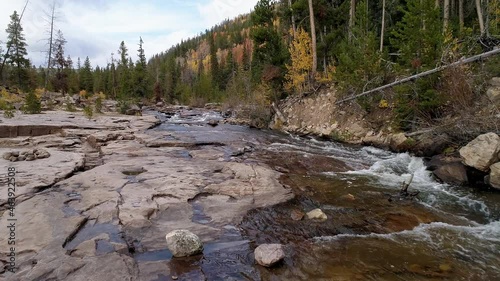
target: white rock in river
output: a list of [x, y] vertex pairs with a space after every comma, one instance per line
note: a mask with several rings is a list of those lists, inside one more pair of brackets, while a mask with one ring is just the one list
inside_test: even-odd
[[187, 230], [176, 230], [171, 232], [166, 235], [167, 247], [172, 253], [174, 257], [183, 257], [195, 255], [201, 253], [203, 250], [203, 245], [199, 237], [191, 232]]
[[311, 220], [316, 220], [323, 221], [327, 220], [327, 215], [320, 209], [316, 209], [307, 213], [307, 218]]
[[266, 267], [270, 267], [274, 265], [280, 261], [284, 259], [285, 255], [283, 248], [281, 244], [265, 244], [261, 245], [256, 248], [254, 253], [256, 262], [261, 265]]

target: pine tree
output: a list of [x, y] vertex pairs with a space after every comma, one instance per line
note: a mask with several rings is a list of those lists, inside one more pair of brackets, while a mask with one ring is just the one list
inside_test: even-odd
[[131, 88], [131, 77], [129, 65], [128, 50], [123, 40], [119, 48], [118, 52], [120, 56], [120, 59], [118, 65], [118, 76], [119, 84], [118, 82], [119, 88], [119, 98], [124, 99], [130, 97], [132, 92]]
[[64, 96], [69, 90], [68, 77], [68, 73], [67, 69], [69, 66], [68, 62], [64, 54], [64, 47], [67, 41], [65, 39], [61, 30], [58, 30], [56, 34], [56, 38], [53, 43], [53, 50], [51, 53], [53, 54], [53, 58], [50, 60], [52, 64], [50, 67], [55, 66], [56, 72], [52, 82], [55, 91], [61, 91]]
[[8, 35], [7, 39], [6, 46], [9, 51], [6, 55], [5, 59], [7, 63], [13, 67], [12, 72], [12, 77], [17, 85], [25, 89], [29, 86], [29, 73], [30, 63], [28, 59], [26, 58], [27, 54], [27, 45], [26, 40], [23, 33], [23, 29], [20, 23], [20, 18], [15, 10], [11, 17], [11, 21], [8, 25], [6, 31]]
[[138, 52], [138, 59], [135, 66], [134, 76], [134, 80], [135, 96], [143, 98], [147, 96], [148, 90], [148, 85], [147, 64], [145, 54], [143, 47], [143, 41], [141, 36], [140, 40]]
[[255, 83], [263, 81], [271, 84], [276, 92], [281, 92], [284, 76], [285, 63], [288, 57], [287, 50], [280, 35], [274, 27], [274, 21], [275, 17], [273, 9], [274, 2], [267, 0], [260, 0], [255, 7], [255, 10], [251, 17], [254, 27], [251, 32], [251, 36], [254, 41], [254, 51], [252, 63], [252, 78]]
[[442, 30], [442, 23], [440, 15], [440, 10], [436, 9], [434, 0], [412, 0], [407, 2], [407, 7], [404, 11], [404, 15], [401, 21], [397, 23], [396, 28], [392, 33], [391, 44], [396, 48], [400, 50], [401, 54], [401, 63], [405, 66], [411, 66], [414, 70], [419, 71], [422, 69], [430, 69], [435, 67], [442, 54], [443, 37]]
[[219, 63], [217, 57], [217, 49], [215, 44], [215, 40], [214, 38], [215, 34], [213, 32], [209, 34], [208, 33], [208, 38], [210, 50], [210, 60], [211, 72], [213, 83], [218, 89], [220, 86], [220, 72]]
[[87, 56], [81, 69], [80, 80], [80, 86], [81, 90], [84, 90], [88, 92], [86, 93], [92, 93], [93, 91], [94, 84], [92, 72], [92, 68], [90, 60], [88, 56]]

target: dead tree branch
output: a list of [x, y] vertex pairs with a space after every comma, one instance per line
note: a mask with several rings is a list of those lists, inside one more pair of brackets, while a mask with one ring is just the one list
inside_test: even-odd
[[340, 104], [348, 101], [356, 99], [360, 97], [375, 93], [410, 81], [433, 74], [444, 70], [449, 68], [458, 66], [480, 60], [484, 59], [491, 56], [496, 55], [500, 53], [500, 47], [491, 51], [479, 54], [466, 59], [462, 59], [456, 62], [446, 65], [411, 76], [385, 85], [368, 91], [363, 92], [363, 93], [346, 98], [336, 102], [336, 104]]

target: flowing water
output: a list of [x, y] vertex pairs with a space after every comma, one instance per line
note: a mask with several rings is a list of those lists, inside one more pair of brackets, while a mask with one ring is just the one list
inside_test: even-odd
[[[241, 157], [240, 161], [265, 163], [283, 173], [280, 182], [293, 190], [296, 196], [293, 200], [274, 206], [250, 211], [238, 226], [228, 226], [227, 235], [207, 245], [203, 257], [174, 261], [182, 268], [179, 278], [185, 280], [420, 280], [500, 280], [500, 193], [471, 187], [461, 187], [438, 183], [426, 169], [423, 159], [406, 154], [397, 154], [370, 147], [349, 146], [336, 143], [223, 124], [213, 128], [205, 124], [208, 119], [222, 119], [216, 113], [201, 113], [184, 116], [163, 117], [164, 123], [156, 131], [176, 131], [176, 137], [182, 136], [198, 143], [217, 144], [226, 152], [226, 161], [233, 161], [230, 144], [252, 146], [254, 151]], [[287, 258], [276, 268], [268, 269], [254, 265], [253, 249], [261, 243], [281, 243], [286, 245]], [[289, 216], [293, 212], [306, 212], [320, 207], [328, 216], [327, 222], [315, 222], [307, 220], [295, 221]], [[409, 180], [414, 175], [409, 192], [420, 192], [415, 200], [404, 200], [397, 196], [402, 183]], [[196, 208], [196, 219], [203, 223], [209, 223], [210, 218], [204, 216], [202, 208]], [[138, 257], [147, 260], [161, 259], [153, 255]], [[171, 259], [168, 253], [157, 253], [164, 259]]]

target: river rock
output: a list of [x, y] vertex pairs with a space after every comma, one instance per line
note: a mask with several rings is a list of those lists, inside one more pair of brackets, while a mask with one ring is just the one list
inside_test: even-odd
[[307, 218], [311, 220], [326, 221], [327, 219], [327, 215], [320, 209], [316, 209], [307, 213]]
[[292, 220], [296, 221], [300, 221], [304, 218], [305, 214], [301, 211], [297, 210], [292, 210], [291, 215]]
[[491, 165], [499, 160], [500, 146], [500, 138], [497, 134], [493, 133], [487, 133], [479, 136], [474, 140], [460, 150], [460, 154], [464, 164], [468, 166], [472, 167], [484, 172], [488, 171]]
[[463, 185], [469, 182], [466, 166], [462, 162], [460, 157], [454, 155], [452, 156], [438, 155], [433, 157], [430, 161], [426, 163], [428, 170], [432, 171], [435, 177], [443, 182], [448, 183], [454, 184]]
[[285, 254], [283, 250], [283, 248], [281, 244], [265, 244], [261, 245], [256, 248], [254, 253], [256, 262], [261, 265], [267, 267], [271, 267], [279, 262], [285, 258]]
[[209, 125], [213, 127], [215, 127], [219, 125], [219, 121], [214, 119], [210, 120], [206, 123]]
[[489, 183], [493, 188], [498, 189], [500, 190], [500, 162], [491, 166], [490, 169], [491, 170], [489, 178]]
[[174, 257], [185, 257], [194, 255], [199, 254], [203, 251], [203, 245], [199, 237], [193, 233], [187, 230], [176, 230], [171, 232], [166, 235], [167, 247], [172, 253]]

